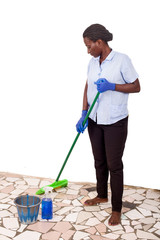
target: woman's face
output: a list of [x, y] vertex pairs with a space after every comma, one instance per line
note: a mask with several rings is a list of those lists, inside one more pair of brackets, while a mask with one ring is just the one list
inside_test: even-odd
[[84, 39], [84, 42], [87, 48], [88, 53], [94, 57], [97, 57], [101, 55], [102, 50], [101, 50], [99, 42], [98, 41], [100, 40], [98, 40], [95, 42], [94, 42], [88, 38], [86, 36]]

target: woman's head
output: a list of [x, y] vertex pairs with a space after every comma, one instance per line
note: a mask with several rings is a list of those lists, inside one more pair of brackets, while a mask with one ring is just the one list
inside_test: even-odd
[[95, 42], [100, 39], [106, 43], [107, 43], [113, 39], [113, 37], [112, 33], [109, 32], [103, 25], [97, 24], [93, 24], [91, 25], [85, 30], [83, 34], [83, 38], [87, 38], [93, 41], [94, 42]]
[[107, 49], [109, 50], [108, 41], [111, 41], [113, 37], [113, 35], [103, 26], [99, 24], [93, 24], [86, 29], [83, 34], [84, 42], [88, 50], [88, 53], [95, 57], [101, 56], [102, 54], [102, 53], [106, 52], [106, 48]]

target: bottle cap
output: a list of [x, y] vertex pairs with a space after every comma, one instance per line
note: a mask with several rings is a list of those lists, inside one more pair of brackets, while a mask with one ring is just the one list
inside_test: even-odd
[[45, 193], [46, 194], [52, 193], [53, 188], [51, 187], [44, 187]]

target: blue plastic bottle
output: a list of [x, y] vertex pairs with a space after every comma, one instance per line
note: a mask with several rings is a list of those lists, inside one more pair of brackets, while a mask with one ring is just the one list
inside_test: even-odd
[[53, 218], [53, 205], [52, 200], [50, 195], [52, 191], [53, 188], [51, 187], [46, 187], [45, 189], [44, 187], [45, 193], [45, 198], [42, 199], [42, 219], [46, 219], [48, 220]]

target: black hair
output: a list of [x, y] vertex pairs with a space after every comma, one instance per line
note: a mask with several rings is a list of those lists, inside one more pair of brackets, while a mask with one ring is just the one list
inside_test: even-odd
[[113, 34], [108, 31], [103, 25], [99, 24], [93, 24], [89, 26], [83, 33], [83, 38], [87, 37], [88, 38], [94, 42], [95, 42], [99, 39], [103, 40], [106, 44], [107, 43], [113, 39]]

